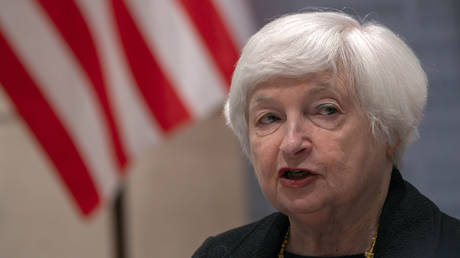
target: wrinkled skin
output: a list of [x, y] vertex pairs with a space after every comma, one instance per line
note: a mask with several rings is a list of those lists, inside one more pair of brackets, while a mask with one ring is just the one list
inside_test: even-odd
[[[376, 140], [371, 131], [368, 119], [352, 96], [351, 90], [339, 79], [331, 83], [327, 75], [321, 75], [304, 80], [278, 79], [259, 85], [249, 94], [248, 120], [249, 130], [250, 155], [260, 186], [266, 197], [275, 208], [289, 216], [292, 225], [301, 225], [310, 230], [328, 230], [327, 225], [338, 224], [356, 225], [356, 231], [363, 230], [359, 224], [369, 224], [370, 229], [375, 224], [384, 201], [390, 178], [392, 163], [387, 153], [391, 148], [381, 141]], [[313, 173], [313, 178], [307, 184], [300, 187], [291, 187], [285, 184], [279, 174], [280, 169], [287, 167], [307, 170]]]

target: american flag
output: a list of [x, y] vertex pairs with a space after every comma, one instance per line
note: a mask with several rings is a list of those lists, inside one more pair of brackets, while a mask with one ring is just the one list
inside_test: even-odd
[[204, 117], [220, 106], [228, 90], [234, 65], [238, 57], [240, 47], [253, 29], [249, 13], [249, 4], [244, 0], [2, 0], [0, 8], [0, 85], [20, 116], [44, 151], [84, 216], [90, 215], [98, 207], [112, 199], [123, 178], [127, 164], [148, 147], [165, 138], [179, 127]]

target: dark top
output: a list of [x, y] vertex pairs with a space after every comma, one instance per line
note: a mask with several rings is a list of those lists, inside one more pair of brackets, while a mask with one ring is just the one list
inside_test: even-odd
[[[308, 256], [304, 256], [288, 253], [290, 252], [286, 252], [284, 256], [284, 258], [327, 258], [329, 257]], [[365, 258], [364, 254], [357, 254], [355, 255], [349, 255], [345, 256], [333, 257], [334, 258]]]
[[[403, 179], [397, 169], [393, 169], [388, 194], [384, 204], [379, 223], [378, 237], [374, 248], [375, 258], [381, 257], [428, 258], [460, 258], [460, 221], [441, 212], [438, 207], [410, 184]], [[288, 217], [280, 213], [274, 213], [254, 223], [225, 232], [214, 237], [208, 238], [194, 254], [193, 258], [215, 257], [242, 258], [254, 257], [261, 258], [273, 258], [277, 256], [289, 224]]]

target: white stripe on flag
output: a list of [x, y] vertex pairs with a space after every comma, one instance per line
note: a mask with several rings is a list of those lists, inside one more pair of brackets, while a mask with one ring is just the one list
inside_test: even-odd
[[143, 33], [146, 40], [167, 75], [171, 80], [187, 108], [195, 118], [203, 117], [220, 105], [225, 95], [225, 82], [219, 75], [217, 69], [212, 62], [207, 52], [195, 32], [194, 28], [190, 25], [181, 8], [175, 1], [169, 0], [163, 0], [151, 1], [147, 3], [143, 0], [135, 0], [126, 2], [137, 22], [140, 29]]
[[147, 107], [136, 89], [134, 80], [125, 61], [122, 51], [122, 47], [116, 34], [115, 27], [116, 26], [111, 13], [110, 1], [77, 0], [76, 2], [85, 18], [94, 37], [96, 46], [101, 58], [102, 67], [107, 81], [109, 97], [113, 105], [114, 115], [120, 129], [121, 137], [127, 151], [128, 159], [140, 155], [142, 151], [156, 143], [161, 136], [160, 130], [148, 111]]
[[100, 109], [96, 98], [91, 90], [90, 82], [71, 52], [41, 8], [32, 1], [24, 0], [10, 1], [8, 8], [0, 8], [0, 19], [5, 35], [30, 74], [70, 135], [89, 169], [97, 187], [102, 194], [102, 199], [113, 194], [118, 182], [118, 171], [113, 154], [110, 150], [108, 130], [103, 122], [103, 114]]
[[252, 9], [248, 0], [213, 0], [230, 32], [234, 39], [234, 42], [238, 43], [237, 47], [242, 48], [248, 39], [251, 34], [255, 31], [255, 27], [254, 23], [252, 19]]

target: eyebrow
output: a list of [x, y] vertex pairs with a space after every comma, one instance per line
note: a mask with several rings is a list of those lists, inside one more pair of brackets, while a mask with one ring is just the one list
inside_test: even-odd
[[308, 95], [311, 96], [313, 96], [323, 92], [330, 92], [337, 96], [341, 96], [340, 95], [336, 89], [332, 87], [332, 85], [328, 83], [323, 83], [315, 86], [315, 87], [308, 91]]
[[276, 102], [276, 99], [275, 99], [271, 97], [263, 96], [263, 95], [261, 96], [257, 96], [254, 101], [258, 103]]
[[256, 110], [266, 105], [280, 105], [279, 101], [275, 98], [263, 95], [260, 95], [255, 97], [254, 101], [252, 101], [249, 103], [248, 104], [248, 111], [250, 112], [254, 110], [254, 109]]
[[[313, 97], [323, 92], [329, 92], [333, 93], [336, 97], [340, 97], [340, 96], [339, 92], [335, 89], [333, 88], [331, 84], [326, 82], [327, 83], [321, 83], [316, 85], [311, 89], [306, 92], [307, 97]], [[264, 103], [277, 102], [276, 98], [271, 97], [262, 95], [259, 96], [255, 96], [257, 97], [253, 100], [257, 103]]]

